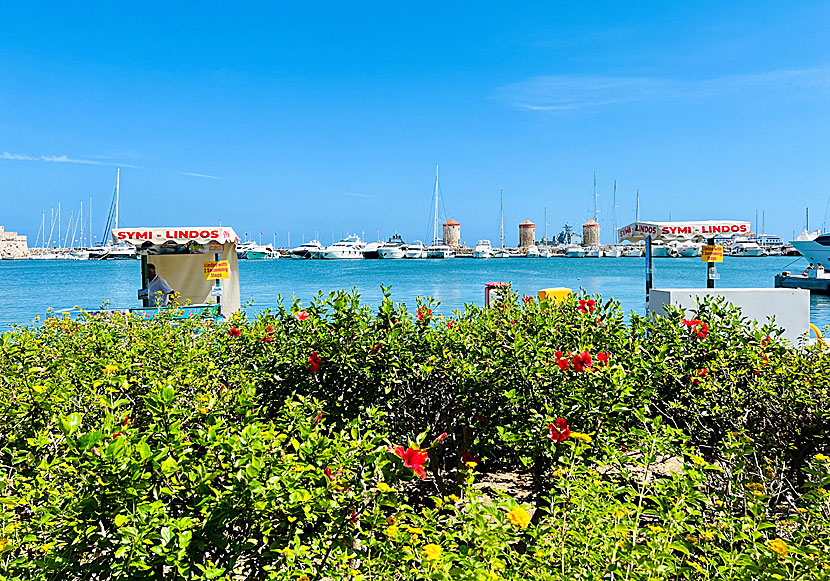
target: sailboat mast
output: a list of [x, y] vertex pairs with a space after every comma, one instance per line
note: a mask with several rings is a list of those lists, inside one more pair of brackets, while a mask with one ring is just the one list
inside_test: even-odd
[[594, 194], [594, 220], [599, 224], [599, 215], [598, 194], [596, 178], [596, 173], [594, 172], [593, 186]]
[[117, 229], [119, 228], [119, 206], [120, 184], [120, 168], [117, 168], [116, 189], [115, 217], [114, 218], [114, 228]]
[[439, 179], [438, 175], [439, 169], [438, 164], [436, 164], [436, 173], [434, 189], [434, 209], [433, 240], [433, 245], [438, 245], [438, 195]]
[[88, 210], [89, 218], [89, 231], [88, 235], [89, 239], [89, 246], [92, 247], [93, 245], [92, 212], [92, 198], [90, 195], [89, 200]]
[[639, 222], [640, 218], [640, 204], [639, 193], [639, 189], [637, 189], [636, 192], [636, 203], [635, 218], [635, 222]]
[[58, 244], [60, 247], [61, 235], [61, 204], [59, 201], [58, 206], [58, 212], [57, 216], [58, 228]]
[[613, 200], [613, 218], [614, 238], [613, 243], [616, 244], [618, 243], [618, 232], [617, 209], [618, 209], [617, 202], [617, 184], [615, 179], [614, 183]]
[[548, 246], [548, 234], [547, 229], [548, 223], [547, 225], [546, 209], [546, 205], [544, 208], [544, 223], [545, 221], [544, 228], [544, 242], [545, 246]]
[[501, 248], [504, 249], [504, 239], [503, 216], [503, 190], [500, 190], [500, 240]]

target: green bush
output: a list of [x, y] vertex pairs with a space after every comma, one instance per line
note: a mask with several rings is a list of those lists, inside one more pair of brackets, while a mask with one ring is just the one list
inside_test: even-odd
[[[49, 318], [40, 326], [0, 335], [0, 574], [12, 579], [274, 578], [509, 579], [621, 578], [821, 578], [826, 575], [828, 548], [828, 357], [821, 349], [787, 345], [772, 327], [756, 328], [726, 303], [703, 303], [691, 321], [675, 310], [660, 318], [624, 317], [617, 302], [582, 296], [554, 304], [508, 296], [494, 308], [468, 307], [445, 318], [437, 314], [437, 303], [424, 299], [412, 314], [386, 291], [377, 310], [362, 305], [356, 292], [321, 295], [304, 308], [296, 301], [249, 320], [240, 315], [222, 326], [194, 320], [141, 321], [125, 315]], [[486, 486], [496, 473], [530, 481], [524, 503]], [[426, 455], [427, 479], [417, 477]]]

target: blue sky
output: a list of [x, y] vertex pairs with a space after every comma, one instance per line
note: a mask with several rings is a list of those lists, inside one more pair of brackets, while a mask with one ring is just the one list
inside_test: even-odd
[[504, 189], [506, 243], [516, 244], [518, 222], [531, 218], [541, 236], [545, 206], [551, 233], [593, 215], [592, 176], [596, 171], [604, 232], [610, 232], [612, 182], [617, 181], [620, 226], [632, 220], [636, 189], [640, 190], [641, 219], [748, 219], [764, 211], [767, 231], [788, 237], [804, 227], [804, 208], [810, 206], [812, 227], [824, 222], [830, 191], [830, 47], [826, 33], [830, 2], [727, 2], [389, 3], [141, 3], [123, 7], [107, 3], [5, 3], [0, 24], [0, 224], [35, 238], [42, 213], [62, 202], [64, 215], [93, 195], [94, 229], [99, 237], [118, 165], [122, 168], [122, 224], [128, 226], [203, 225], [222, 223], [283, 245], [318, 235], [326, 243], [348, 231], [387, 238], [396, 230], [409, 239], [426, 237], [435, 164], [439, 164], [447, 214], [462, 222], [462, 239], [472, 245], [479, 238], [497, 239], [499, 191]]

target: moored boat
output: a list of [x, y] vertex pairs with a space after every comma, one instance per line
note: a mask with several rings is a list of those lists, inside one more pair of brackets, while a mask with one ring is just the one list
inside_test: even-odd
[[317, 240], [312, 240], [290, 250], [289, 251], [289, 256], [294, 259], [308, 259], [319, 258], [319, 255], [323, 248], [322, 244]]
[[356, 235], [351, 235], [338, 242], [323, 249], [320, 253], [320, 258], [327, 259], [363, 259], [362, 251], [365, 245], [361, 239]]
[[479, 240], [473, 250], [472, 254], [474, 258], [491, 258], [493, 250], [491, 242], [488, 240]]

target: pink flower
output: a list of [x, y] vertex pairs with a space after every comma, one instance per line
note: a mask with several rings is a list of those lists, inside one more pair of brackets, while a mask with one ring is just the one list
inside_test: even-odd
[[299, 321], [303, 321], [307, 320], [309, 316], [307, 312], [304, 309], [303, 311], [297, 312], [294, 316], [295, 319]]
[[558, 444], [564, 441], [569, 437], [571, 432], [567, 423], [566, 420], [560, 417], [553, 423], [549, 424], [548, 428], [549, 430], [549, 437], [554, 443]]

